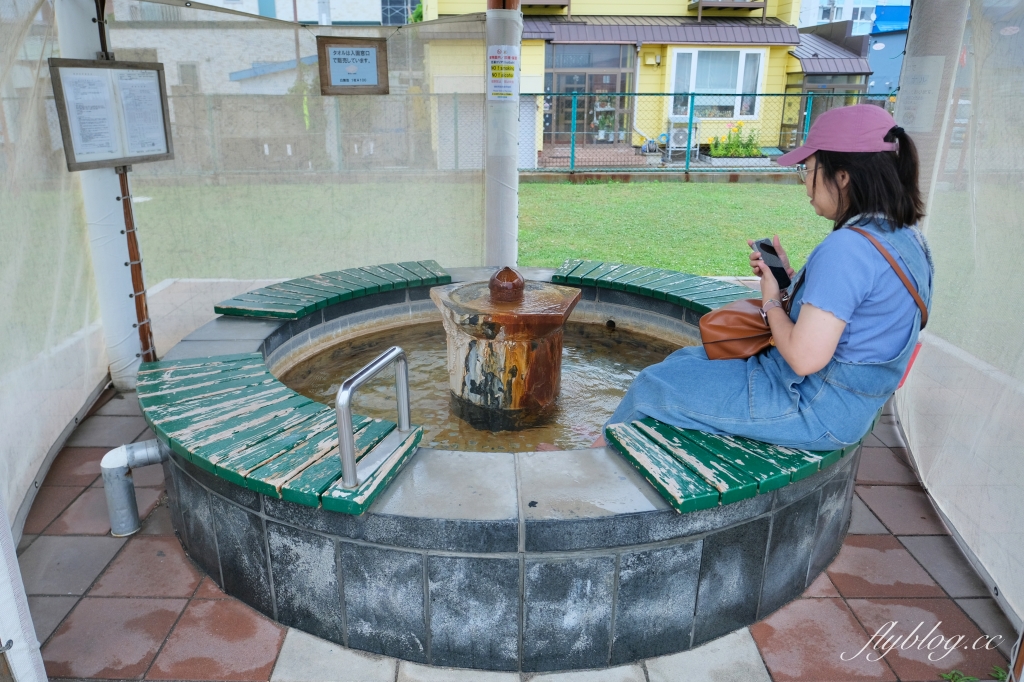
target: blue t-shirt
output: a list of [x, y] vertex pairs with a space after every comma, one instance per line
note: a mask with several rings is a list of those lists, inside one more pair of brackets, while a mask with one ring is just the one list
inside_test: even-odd
[[[849, 229], [839, 229], [829, 234], [812, 252], [805, 266], [806, 278], [803, 286], [802, 302], [829, 312], [847, 323], [835, 352], [836, 360], [850, 362], [882, 362], [894, 359], [906, 345], [912, 333], [917, 306], [913, 298], [887, 261], [867, 238]], [[896, 260], [912, 283], [917, 284], [900, 256], [883, 238], [878, 240]]]

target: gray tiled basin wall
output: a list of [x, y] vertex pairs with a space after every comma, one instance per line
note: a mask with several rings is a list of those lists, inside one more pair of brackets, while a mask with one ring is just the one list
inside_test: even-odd
[[[723, 507], [681, 515], [672, 510], [628, 463], [608, 448], [560, 452], [491, 453], [438, 451], [422, 447], [365, 515], [353, 517], [268, 498], [215, 477], [173, 454], [165, 464], [173, 523], [189, 555], [227, 592], [280, 622], [353, 648], [437, 666], [532, 672], [606, 667], [689, 649], [758, 620], [801, 594], [838, 552], [849, 522], [858, 452], [814, 476], [775, 491]], [[317, 325], [219, 318], [179, 344], [166, 359], [206, 355], [212, 342], [219, 353], [262, 350], [268, 357]], [[376, 307], [414, 305], [422, 292], [411, 290], [358, 299], [346, 312], [318, 311], [320, 325]], [[631, 307], [694, 324], [672, 305], [611, 291], [614, 307]], [[454, 271], [454, 280], [486, 278], [491, 271]], [[597, 291], [589, 290], [583, 299], [595, 301]]]

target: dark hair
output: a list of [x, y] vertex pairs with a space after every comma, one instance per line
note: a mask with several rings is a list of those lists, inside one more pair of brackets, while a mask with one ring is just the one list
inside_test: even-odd
[[[886, 216], [895, 228], [915, 225], [923, 215], [924, 208], [918, 183], [919, 165], [916, 146], [902, 128], [894, 126], [883, 139], [887, 142], [898, 142], [898, 151], [860, 152], [817, 151], [815, 155], [821, 176], [827, 187], [837, 195], [838, 210], [833, 229], [839, 229], [857, 214], [880, 213]], [[846, 171], [850, 177], [846, 195], [839, 190], [836, 178], [838, 171]], [[812, 183], [817, 183], [817, 172]]]

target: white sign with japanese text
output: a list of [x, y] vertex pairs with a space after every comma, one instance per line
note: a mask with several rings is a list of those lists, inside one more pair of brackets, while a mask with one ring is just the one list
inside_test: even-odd
[[378, 84], [377, 47], [365, 46], [328, 46], [328, 54], [331, 86], [374, 86]]
[[520, 47], [513, 45], [490, 45], [488, 49], [488, 72], [487, 99], [493, 101], [519, 102], [520, 55]]

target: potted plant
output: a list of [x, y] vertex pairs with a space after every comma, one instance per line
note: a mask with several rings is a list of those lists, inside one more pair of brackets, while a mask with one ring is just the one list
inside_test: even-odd
[[604, 112], [597, 115], [596, 120], [596, 124], [598, 131], [598, 135], [597, 139], [600, 141], [614, 141], [614, 132], [615, 118], [613, 113], [608, 112]]
[[714, 166], [757, 166], [770, 164], [770, 160], [760, 149], [758, 131], [751, 129], [745, 132], [743, 122], [738, 122], [730, 125], [726, 135], [717, 136], [708, 138], [707, 153], [700, 153], [700, 159]]

